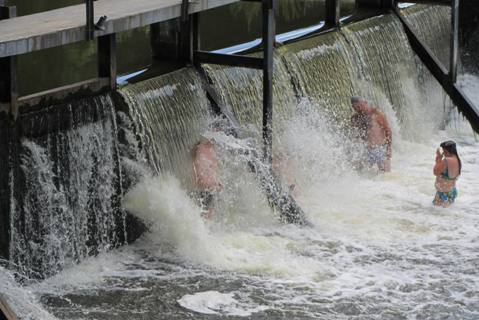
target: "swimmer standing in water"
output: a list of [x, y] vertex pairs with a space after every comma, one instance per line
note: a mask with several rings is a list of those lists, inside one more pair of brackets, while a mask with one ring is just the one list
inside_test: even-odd
[[433, 201], [434, 206], [439, 206], [446, 207], [453, 204], [458, 194], [456, 187], [456, 182], [462, 170], [462, 164], [457, 151], [456, 143], [453, 141], [445, 141], [440, 144], [440, 148], [436, 150], [435, 164], [433, 169], [433, 173], [436, 177], [435, 186], [437, 192]]
[[[199, 189], [197, 199], [198, 197], [202, 208], [202, 217], [208, 219], [212, 217], [216, 198], [223, 189], [223, 186], [218, 177], [219, 167], [219, 163], [215, 149], [213, 139], [209, 138], [203, 135], [192, 149], [193, 165], [193, 169], [196, 187]], [[212, 131], [216, 132], [221, 130], [220, 124], [218, 122], [214, 122], [210, 125]]]
[[357, 112], [352, 116], [351, 121], [352, 126], [357, 130], [357, 136], [366, 143], [367, 153], [367, 162], [370, 167], [376, 165], [377, 165], [380, 172], [391, 172], [392, 144], [392, 131], [384, 113], [369, 105], [365, 99], [354, 95], [351, 99], [352, 108]]

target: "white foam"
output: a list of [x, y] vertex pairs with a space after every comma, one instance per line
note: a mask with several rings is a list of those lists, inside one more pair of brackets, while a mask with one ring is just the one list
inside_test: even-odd
[[17, 284], [12, 274], [6, 270], [0, 267], [0, 295], [5, 299], [12, 310], [20, 319], [29, 320], [55, 320], [56, 318], [41, 307], [34, 293], [27, 288], [23, 288]]
[[235, 299], [235, 292], [227, 293], [222, 293], [215, 291], [205, 291], [192, 294], [185, 295], [177, 301], [182, 307], [203, 314], [218, 314], [232, 316], [241, 316], [243, 317], [250, 316], [254, 313], [268, 309], [266, 306], [249, 306]]
[[193, 262], [210, 261], [217, 260], [216, 250], [221, 250], [214, 238], [210, 235], [200, 215], [201, 210], [192, 200], [181, 186], [179, 180], [169, 174], [160, 177], [146, 178], [127, 193], [124, 199], [124, 207], [147, 223], [149, 230], [148, 236], [163, 249], [173, 247], [176, 254]]

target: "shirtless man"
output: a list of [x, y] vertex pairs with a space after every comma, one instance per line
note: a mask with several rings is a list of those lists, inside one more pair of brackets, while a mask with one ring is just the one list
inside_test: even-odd
[[388, 122], [384, 114], [376, 108], [370, 106], [366, 100], [360, 97], [355, 96], [351, 98], [352, 107], [357, 112], [352, 116], [351, 120], [353, 127], [357, 129], [358, 136], [366, 143], [369, 166], [377, 165], [379, 170], [383, 172], [387, 172], [391, 171], [391, 164], [392, 150], [391, 146], [392, 142], [392, 132]]
[[215, 194], [221, 191], [223, 187], [218, 178], [218, 168], [219, 170], [218, 161], [213, 142], [206, 138], [202, 137], [200, 141], [194, 147], [192, 152], [193, 160], [193, 168], [195, 176], [195, 183], [200, 189], [199, 195], [203, 209], [202, 216], [207, 219], [211, 217], [213, 212], [214, 200]]

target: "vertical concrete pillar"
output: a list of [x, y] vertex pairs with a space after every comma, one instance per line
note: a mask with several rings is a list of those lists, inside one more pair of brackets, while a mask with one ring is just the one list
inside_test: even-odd
[[180, 57], [180, 19], [173, 19], [166, 21], [150, 25], [150, 42], [152, 50], [152, 55], [154, 60], [167, 59], [171, 59], [178, 60]]
[[[14, 119], [16, 119], [18, 112], [18, 96], [17, 73], [17, 59], [15, 55], [10, 57], [6, 57], [0, 58], [0, 103], [3, 103], [9, 105], [9, 110], [10, 116]], [[11, 18], [16, 16], [16, 7], [13, 6], [11, 7], [0, 6], [0, 20]]]
[[[10, 228], [11, 192], [12, 189], [10, 185], [11, 161], [12, 146], [15, 140], [12, 133], [15, 131], [15, 123], [11, 120], [16, 120], [18, 113], [18, 106], [17, 102], [18, 98], [17, 75], [17, 61], [15, 56], [0, 58], [0, 104], [6, 107], [0, 109], [0, 258], [9, 259], [10, 241], [10, 236], [11, 232]], [[5, 2], [0, 0], [0, 20], [11, 18], [16, 16], [16, 7], [5, 7]]]
[[104, 36], [98, 37], [98, 76], [101, 78], [109, 78], [109, 86], [112, 91], [116, 89], [117, 68], [116, 49], [116, 34], [110, 34]]

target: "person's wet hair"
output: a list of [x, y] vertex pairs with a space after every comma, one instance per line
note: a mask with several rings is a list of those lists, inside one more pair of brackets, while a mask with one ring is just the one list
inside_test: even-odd
[[209, 125], [210, 130], [218, 132], [222, 132], [226, 134], [226, 135], [230, 135], [238, 139], [238, 135], [236, 131], [229, 122], [227, 118], [220, 116], [213, 120]]
[[458, 154], [457, 151], [456, 143], [454, 141], [450, 140], [446, 141], [445, 141], [440, 144], [440, 147], [445, 150], [452, 154], [453, 154], [457, 157], [459, 164], [459, 174], [461, 174], [462, 164], [462, 163]]
[[366, 100], [360, 96], [352, 96], [351, 99], [351, 104], [362, 102], [365, 102]]

